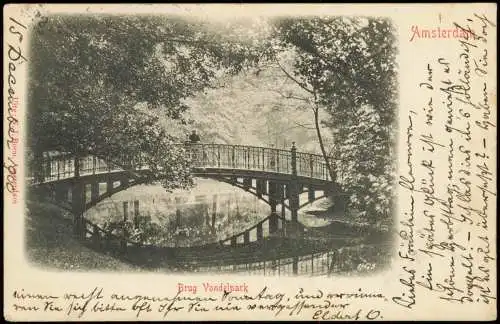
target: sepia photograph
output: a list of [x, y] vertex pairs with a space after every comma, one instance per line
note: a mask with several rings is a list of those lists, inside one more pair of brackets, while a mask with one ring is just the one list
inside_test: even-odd
[[26, 251], [33, 265], [71, 271], [231, 272], [264, 275], [345, 276], [368, 275], [388, 267], [392, 253], [393, 216], [397, 93], [396, 38], [391, 20], [383, 17], [257, 17], [227, 20], [204, 19], [169, 15], [50, 15], [35, 25], [30, 40], [30, 51], [35, 54], [28, 72], [27, 158]]
[[496, 4], [236, 4], [12, 4], [4, 6], [4, 240], [4, 319], [12, 321], [83, 321], [347, 320], [351, 321], [492, 320], [497, 319], [496, 180], [497, 151]]

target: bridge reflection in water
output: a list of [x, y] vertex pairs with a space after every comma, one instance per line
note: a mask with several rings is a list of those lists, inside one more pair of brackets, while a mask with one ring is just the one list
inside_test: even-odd
[[[196, 186], [189, 190], [175, 190], [167, 194], [161, 185], [141, 185], [136, 190], [132, 188], [116, 194], [112, 199], [108, 198], [85, 212], [85, 219], [103, 228], [110, 227], [105, 224], [117, 223], [127, 219], [131, 222], [137, 222], [139, 226], [133, 226], [131, 235], [140, 235], [142, 243], [163, 246], [197, 246], [217, 242], [230, 237], [234, 234], [243, 232], [258, 223], [269, 215], [269, 206], [257, 197], [249, 193], [228, 184], [209, 179], [199, 179], [195, 181]], [[249, 230], [250, 241], [254, 241], [257, 233]], [[262, 233], [264, 237], [268, 236], [265, 226]]]
[[[361, 262], [354, 260], [360, 252], [347, 247], [330, 251], [312, 253], [295, 257], [285, 258], [265, 261], [231, 265], [219, 265], [205, 266], [194, 268], [190, 271], [199, 272], [209, 272], [274, 276], [304, 275], [313, 276], [329, 276], [339, 274], [360, 274], [374, 271], [381, 259], [374, 259], [380, 256], [376, 252], [372, 253], [373, 260], [366, 260], [369, 262]], [[370, 249], [375, 251], [375, 246]]]
[[[335, 262], [337, 252], [327, 252], [325, 253], [319, 253], [292, 258], [288, 258], [269, 261], [257, 262], [245, 264], [218, 266], [211, 266], [196, 268], [194, 272], [209, 272], [232, 273], [236, 273], [256, 275], [284, 276], [289, 275], [309, 275], [314, 276], [329, 275], [337, 271], [339, 263]], [[294, 273], [294, 267], [297, 267], [297, 273]]]
[[[287, 248], [283, 246], [292, 243], [286, 240], [281, 246], [275, 246], [273, 252], [264, 254], [257, 251], [258, 247], [249, 248], [213, 249], [146, 249], [131, 246], [127, 246], [128, 252], [117, 257], [147, 269], [163, 272], [214, 273], [223, 273], [280, 276], [296, 275], [319, 276], [327, 276], [339, 274], [360, 274], [372, 272], [387, 265], [390, 261], [390, 247], [379, 244], [362, 244], [356, 242], [343, 239], [337, 241], [334, 247], [326, 242], [321, 242], [313, 248], [309, 246], [300, 248]], [[271, 250], [273, 245], [270, 241], [270, 247], [265, 250]]]

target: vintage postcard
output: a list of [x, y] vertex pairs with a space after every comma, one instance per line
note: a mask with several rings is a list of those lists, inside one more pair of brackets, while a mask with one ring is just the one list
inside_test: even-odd
[[179, 4], [175, 5], [127, 4], [12, 4], [4, 6], [4, 139], [4, 319], [11, 321], [284, 320], [495, 320], [497, 316], [496, 184], [497, 142], [497, 29], [496, 4], [342, 4]]

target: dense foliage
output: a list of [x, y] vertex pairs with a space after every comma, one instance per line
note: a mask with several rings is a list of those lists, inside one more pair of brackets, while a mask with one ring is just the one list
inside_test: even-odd
[[141, 152], [147, 153], [147, 162], [167, 188], [183, 187], [190, 184], [188, 169], [189, 161], [183, 149], [173, 145], [185, 139], [176, 138], [165, 126], [166, 122], [185, 124], [183, 113], [188, 109], [182, 100], [210, 86], [218, 74], [236, 73], [253, 60], [253, 55], [248, 46], [236, 46], [231, 34], [215, 33], [209, 31], [201, 21], [170, 18], [138, 16], [51, 16], [44, 24], [34, 28], [31, 43], [32, 58], [30, 76], [29, 145], [35, 153], [42, 151], [55, 150], [81, 154], [89, 153], [107, 157], [122, 157], [127, 160]]
[[321, 152], [330, 168], [332, 178], [340, 183], [349, 199], [348, 203], [363, 220], [375, 222], [389, 221], [392, 209], [393, 193], [395, 123], [397, 88], [396, 43], [393, 26], [389, 20], [377, 18], [316, 17], [312, 18], [299, 18], [275, 19], [259, 29], [263, 32], [255, 38], [260, 48], [264, 49], [254, 73], [240, 74], [227, 82], [228, 86], [222, 89], [215, 89], [192, 100], [190, 113], [201, 116], [194, 118], [208, 140], [237, 144], [273, 145], [288, 150], [292, 141], [296, 142], [300, 150]]
[[350, 206], [359, 210], [362, 217], [369, 221], [387, 220], [391, 213], [393, 197], [392, 184], [394, 171], [393, 154], [397, 87], [396, 80], [396, 46], [393, 26], [388, 20], [375, 18], [327, 18], [284, 19], [278, 21], [276, 32], [280, 47], [294, 52], [293, 69], [288, 72], [290, 78], [294, 79], [299, 87], [310, 93], [310, 101], [320, 143], [323, 141], [318, 122], [320, 111], [326, 113], [327, 117], [319, 121], [325, 124], [333, 135], [333, 147], [329, 148], [322, 146], [325, 161], [332, 166], [333, 173], [350, 197]]
[[167, 189], [190, 186], [189, 159], [183, 148], [174, 144], [185, 140], [186, 125], [192, 123], [201, 130], [202, 140], [242, 144], [289, 146], [293, 140], [308, 150], [321, 151], [334, 179], [339, 182], [348, 195], [351, 207], [357, 209], [366, 220], [376, 221], [389, 218], [392, 206], [394, 121], [396, 108], [396, 42], [391, 21], [378, 18], [317, 17], [243, 21], [235, 21], [219, 24], [174, 17], [108, 16], [78, 17], [54, 16], [33, 31], [30, 82], [29, 146], [37, 151], [54, 150], [110, 156], [130, 157], [140, 152], [147, 153], [148, 163]]

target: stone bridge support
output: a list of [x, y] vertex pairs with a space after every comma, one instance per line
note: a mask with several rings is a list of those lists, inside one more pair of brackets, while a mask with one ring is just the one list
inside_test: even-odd
[[83, 217], [85, 206], [85, 190], [84, 183], [80, 181], [76, 178], [72, 185], [72, 192], [71, 196], [72, 204], [72, 212], [74, 216], [74, 232], [75, 236], [79, 239], [85, 239], [85, 225]]
[[99, 182], [97, 181], [93, 181], [91, 184], [91, 201], [97, 201], [99, 197]]
[[269, 222], [269, 232], [272, 236], [272, 234], [276, 234], [278, 230], [278, 222], [277, 205], [279, 201], [277, 196], [279, 189], [278, 191], [279, 184], [275, 182], [269, 181], [268, 185], [269, 187], [269, 203], [271, 211]]

